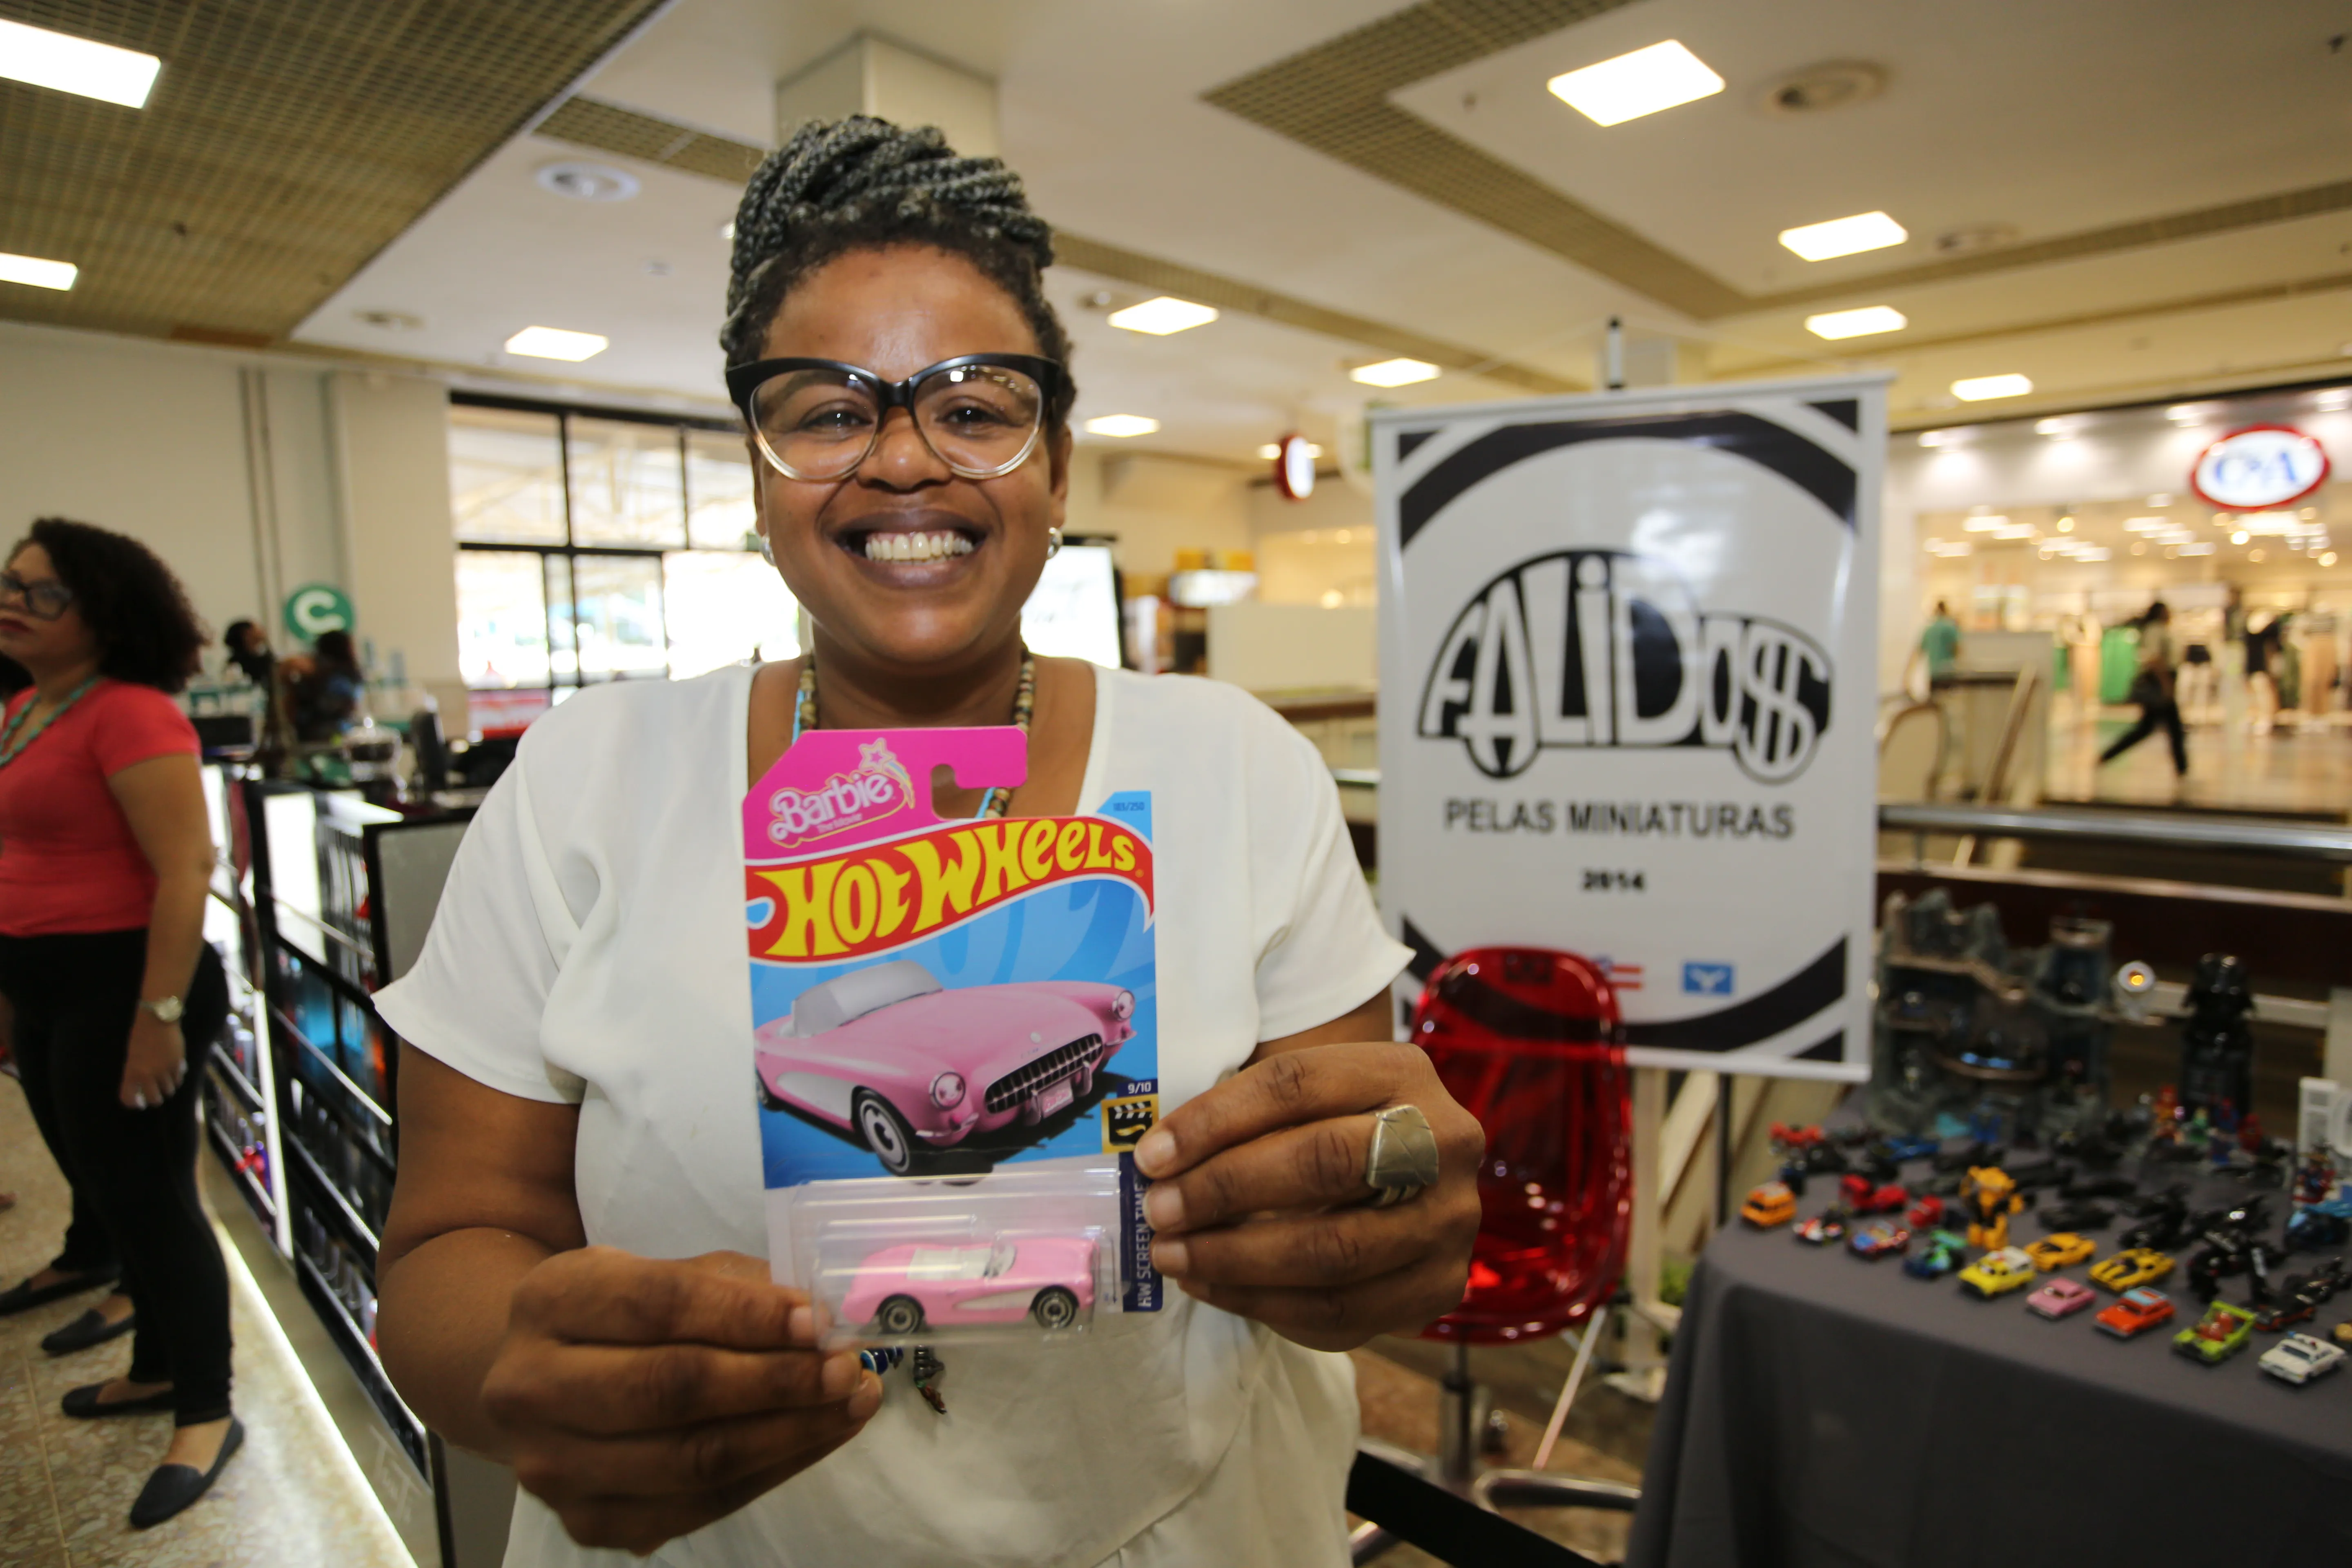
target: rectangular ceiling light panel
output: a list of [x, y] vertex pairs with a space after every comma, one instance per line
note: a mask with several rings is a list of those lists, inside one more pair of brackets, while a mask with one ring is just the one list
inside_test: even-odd
[[1812, 334], [1827, 340], [1837, 340], [1903, 330], [1907, 326], [1907, 320], [1900, 311], [1889, 307], [1879, 306], [1855, 309], [1813, 315], [1806, 318], [1805, 326]]
[[1107, 319], [1113, 327], [1152, 335], [1168, 335], [1217, 321], [1219, 313], [1214, 308], [1175, 298], [1163, 296], [1111, 313]]
[[1351, 380], [1360, 384], [1384, 387], [1394, 387], [1433, 379], [1441, 374], [1440, 367], [1426, 362], [1402, 357], [1357, 367], [1349, 373]]
[[0, 252], [0, 280], [63, 291], [72, 289], [78, 275], [76, 264]]
[[1786, 247], [1808, 261], [1826, 259], [1897, 245], [1907, 239], [1907, 232], [1885, 212], [1874, 211], [1781, 231], [1778, 239]]
[[1550, 79], [1548, 90], [1601, 126], [1607, 127], [1722, 92], [1726, 81], [1678, 41], [1669, 40]]
[[162, 62], [157, 57], [0, 19], [0, 77], [133, 108], [143, 108]]
[[1951, 384], [1949, 390], [1956, 398], [1969, 402], [1990, 400], [2027, 395], [2033, 390], [2032, 380], [2023, 374], [2009, 374], [1958, 380]]
[[519, 355], [577, 363], [593, 357], [609, 346], [609, 340], [602, 335], [532, 325], [518, 332], [505, 342], [506, 352]]
[[1097, 416], [1085, 421], [1084, 427], [1088, 434], [1121, 438], [1132, 437], [1151, 434], [1159, 430], [1160, 425], [1157, 420], [1147, 416], [1129, 415]]

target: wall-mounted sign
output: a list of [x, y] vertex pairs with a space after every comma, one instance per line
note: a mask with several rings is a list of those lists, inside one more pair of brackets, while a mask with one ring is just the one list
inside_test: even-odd
[[1651, 1066], [1705, 1067], [1737, 1055], [1744, 1070], [1854, 1073], [1868, 1060], [1874, 891], [1878, 510], [1885, 439], [1885, 378], [1871, 376], [1740, 387], [1676, 388], [1442, 410], [1382, 410], [1371, 416], [1381, 545], [1380, 900], [1390, 928], [1415, 950], [1412, 975], [1470, 946], [1521, 944], [1566, 950], [1603, 964], [1618, 986], [1631, 1060]]
[[331, 630], [350, 631], [356, 622], [351, 600], [339, 589], [329, 584], [314, 583], [299, 587], [289, 595], [284, 607], [285, 623], [289, 633], [303, 643], [315, 642], [318, 637]]
[[1303, 501], [1312, 495], [1316, 480], [1315, 448], [1302, 436], [1293, 433], [1283, 437], [1277, 445], [1275, 465], [1274, 484], [1278, 492], [1289, 500]]
[[2286, 425], [2256, 425], [2232, 432], [2205, 448], [2195, 461], [2190, 486], [2200, 498], [2216, 508], [2234, 512], [2290, 505], [2315, 491], [2327, 479], [2331, 466], [2326, 452], [2315, 437]]

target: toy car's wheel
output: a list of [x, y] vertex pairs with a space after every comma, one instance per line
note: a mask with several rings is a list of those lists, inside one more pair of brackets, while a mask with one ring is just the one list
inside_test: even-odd
[[887, 1100], [870, 1090], [859, 1089], [853, 1101], [853, 1116], [857, 1130], [886, 1171], [894, 1175], [905, 1175], [913, 1171], [919, 1161], [918, 1142], [908, 1123]]
[[759, 1103], [763, 1110], [771, 1111], [782, 1110], [786, 1103], [772, 1089], [765, 1079], [755, 1068], [755, 1080]]
[[903, 1295], [887, 1298], [877, 1311], [874, 1322], [881, 1331], [893, 1335], [905, 1335], [919, 1331], [923, 1325], [924, 1316], [920, 1304], [913, 1299]]
[[1042, 1290], [1033, 1302], [1032, 1316], [1040, 1326], [1049, 1330], [1066, 1329], [1076, 1321], [1078, 1301], [1072, 1290], [1057, 1286]]

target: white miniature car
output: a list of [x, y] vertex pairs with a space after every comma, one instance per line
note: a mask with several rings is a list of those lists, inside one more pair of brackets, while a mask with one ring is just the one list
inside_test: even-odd
[[2336, 1369], [2347, 1357], [2345, 1350], [2308, 1334], [2292, 1333], [2261, 1357], [2258, 1363], [2263, 1370], [2288, 1383], [2300, 1385], [2315, 1380]]

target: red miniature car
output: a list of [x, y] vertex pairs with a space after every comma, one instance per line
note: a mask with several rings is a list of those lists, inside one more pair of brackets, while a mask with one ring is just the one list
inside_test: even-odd
[[1794, 1226], [1793, 1235], [1800, 1240], [1817, 1247], [1832, 1244], [1846, 1236], [1846, 1215], [1840, 1210], [1834, 1207], [1801, 1221]]
[[2306, 1298], [2290, 1296], [2284, 1300], [2262, 1310], [2256, 1317], [2255, 1327], [2264, 1332], [2279, 1332], [2295, 1324], [2311, 1321], [2315, 1315], [2316, 1302]]
[[1841, 1181], [1843, 1205], [1854, 1215], [1898, 1212], [1909, 1203], [1909, 1194], [1906, 1188], [1898, 1184], [1874, 1185], [1867, 1177], [1858, 1173], [1847, 1173]]
[[1848, 1247], [1855, 1257], [1874, 1261], [1882, 1257], [1906, 1252], [1912, 1232], [1891, 1220], [1874, 1220], [1855, 1229], [1848, 1238]]
[[1920, 1196], [1914, 1204], [1907, 1216], [1911, 1228], [1917, 1232], [1941, 1227], [1944, 1222], [1946, 1206], [1941, 1197], [1932, 1194]]
[[1819, 1125], [1794, 1127], [1775, 1121], [1769, 1128], [1769, 1141], [1775, 1148], [1785, 1152], [1807, 1149], [1820, 1145], [1826, 1140]]
[[2172, 1321], [2175, 1310], [2172, 1301], [2161, 1291], [2143, 1287], [2126, 1291], [2116, 1301], [2097, 1314], [2094, 1321], [2102, 1331], [2117, 1338], [2127, 1339]]

